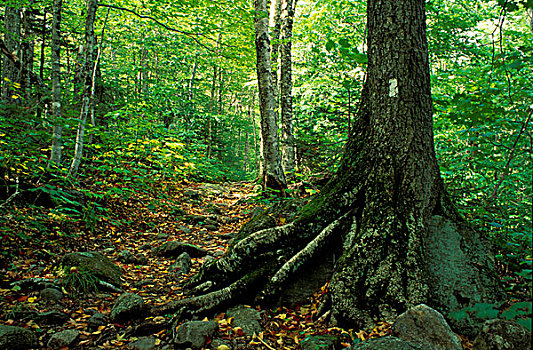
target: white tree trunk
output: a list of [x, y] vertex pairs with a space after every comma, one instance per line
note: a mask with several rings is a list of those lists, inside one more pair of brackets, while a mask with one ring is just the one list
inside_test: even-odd
[[292, 58], [291, 54], [292, 44], [292, 32], [294, 12], [294, 0], [283, 0], [282, 5], [281, 51], [281, 77], [280, 82], [281, 102], [281, 121], [282, 167], [286, 173], [293, 173], [295, 166], [295, 156], [293, 126], [292, 97]]
[[93, 73], [95, 58], [95, 50], [96, 46], [94, 30], [94, 21], [96, 16], [97, 4], [97, 0], [88, 0], [87, 5], [87, 13], [85, 29], [85, 41], [86, 43], [85, 58], [82, 75], [83, 87], [83, 91], [80, 116], [77, 132], [74, 155], [69, 171], [69, 176], [76, 176], [80, 165], [83, 152], [85, 129], [87, 118], [91, 112], [93, 81]]
[[272, 80], [272, 74], [270, 58], [270, 41], [268, 31], [268, 23], [267, 0], [255, 0], [255, 8], [256, 12], [255, 25], [255, 38], [257, 62], [257, 73], [259, 89], [261, 118], [261, 130], [263, 149], [263, 179], [262, 184], [264, 190], [269, 189], [280, 191], [280, 195], [284, 195], [284, 190], [287, 187], [285, 177], [281, 167], [281, 161], [279, 151], [279, 146], [277, 124], [275, 118], [275, 112], [277, 104], [274, 95]]

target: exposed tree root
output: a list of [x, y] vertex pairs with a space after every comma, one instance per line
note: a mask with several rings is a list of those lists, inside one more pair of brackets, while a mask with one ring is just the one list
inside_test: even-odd
[[269, 271], [269, 267], [264, 267], [246, 275], [235, 282], [227, 286], [205, 294], [196, 296], [189, 298], [175, 301], [162, 305], [153, 307], [150, 311], [150, 314], [155, 316], [173, 313], [177, 311], [183, 316], [184, 314], [191, 315], [201, 314], [218, 308], [222, 305], [230, 305], [238, 300], [243, 301], [248, 293], [258, 285], [262, 285], [266, 279]]
[[329, 244], [331, 237], [336, 234], [339, 234], [338, 230], [345, 222], [349, 213], [346, 213], [323, 229], [316, 237], [279, 268], [256, 298], [257, 302], [273, 301], [281, 293], [283, 288], [287, 285], [288, 280], [293, 277], [299, 270], [321, 252], [324, 247]]

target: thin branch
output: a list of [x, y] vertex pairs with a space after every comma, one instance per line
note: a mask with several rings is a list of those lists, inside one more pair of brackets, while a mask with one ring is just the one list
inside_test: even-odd
[[511, 162], [514, 157], [514, 153], [516, 149], [519, 140], [522, 135], [526, 130], [530, 120], [533, 114], [533, 108], [530, 107], [527, 112], [527, 118], [525, 122], [524, 122], [520, 131], [516, 138], [516, 139], [511, 150], [506, 164], [504, 170], [501, 175], [499, 182], [495, 186], [493, 191], [490, 197], [490, 200], [493, 200], [496, 196], [498, 190], [505, 178], [508, 173], [509, 168]]
[[20, 194], [19, 187], [19, 177], [17, 177], [16, 180], [15, 192], [2, 203], [0, 205], [0, 209], [4, 208], [5, 207], [19, 194]]
[[[182, 34], [187, 36], [194, 40], [200, 46], [225, 58], [229, 58], [218, 51], [206, 45], [199, 41], [198, 37], [202, 37], [212, 41], [216, 42], [216, 40], [209, 37], [202, 33], [196, 33], [180, 30], [172, 27], [165, 24], [153, 17], [145, 15], [140, 14], [133, 10], [126, 8], [113, 5], [103, 4], [98, 4], [98, 6], [110, 8], [127, 12], [132, 14], [142, 19], [148, 19], [154, 22], [160, 26], [170, 31]], [[229, 45], [223, 45], [229, 47]]]
[[153, 17], [140, 14], [133, 10], [126, 8], [113, 5], [103, 4], [98, 4], [99, 7], [105, 7], [123, 11], [130, 13], [142, 19], [149, 19], [168, 30], [171, 31], [183, 34], [189, 36], [193, 37], [194, 36], [202, 36], [206, 37], [203, 34], [199, 33], [195, 33], [179, 30], [175, 28], [169, 26], [161, 22]]

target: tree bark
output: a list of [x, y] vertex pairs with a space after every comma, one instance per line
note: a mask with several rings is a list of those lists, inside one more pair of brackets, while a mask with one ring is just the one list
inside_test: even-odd
[[31, 26], [35, 19], [32, 7], [33, 3], [31, 0], [30, 3], [21, 11], [22, 15], [21, 28], [22, 32], [21, 49], [21, 63], [24, 69], [21, 73], [21, 80], [24, 91], [25, 103], [29, 106], [32, 93], [32, 78], [34, 58], [35, 41], [34, 40], [34, 33]]
[[460, 319], [453, 314], [479, 303], [498, 303], [503, 297], [498, 276], [494, 271], [493, 258], [484, 241], [461, 218], [450, 201], [442, 183], [434, 149], [428, 54], [425, 30], [425, 0], [386, 1], [368, 0], [368, 72], [354, 125], [338, 172], [313, 200], [301, 209], [294, 222], [282, 226], [260, 230], [243, 237], [239, 236], [223, 257], [204, 266], [191, 284], [197, 296], [152, 309], [154, 315], [180, 309], [195, 313], [238, 302], [276, 303], [281, 295], [310, 271], [326, 265], [331, 279], [327, 289], [325, 309], [329, 308], [332, 321], [349, 328], [366, 328], [380, 321], [393, 321], [397, 315], [413, 305], [424, 303], [442, 312], [455, 329], [465, 334], [475, 334], [477, 323], [473, 314]]
[[91, 112], [93, 83], [93, 72], [95, 61], [95, 56], [96, 40], [94, 32], [94, 23], [96, 15], [97, 6], [97, 0], [87, 0], [87, 12], [85, 26], [85, 57], [82, 74], [83, 90], [80, 115], [75, 145], [74, 156], [69, 171], [69, 176], [76, 176], [80, 165], [83, 152], [86, 122]]
[[293, 123], [292, 100], [292, 57], [291, 53], [292, 45], [292, 33], [294, 13], [294, 0], [283, 0], [282, 5], [281, 49], [280, 59], [281, 59], [280, 97], [281, 111], [281, 133], [282, 167], [285, 173], [293, 174], [295, 167], [295, 157], [294, 142]]
[[269, 16], [269, 25], [272, 29], [271, 34], [271, 62], [274, 100], [276, 101], [275, 112], [275, 120], [278, 121], [279, 109], [278, 102], [279, 104], [279, 84], [280, 78], [278, 72], [279, 72], [280, 48], [280, 39], [282, 24], [281, 16], [282, 14], [282, 0], [271, 0]]
[[57, 165], [55, 166], [61, 165], [62, 147], [62, 127], [61, 116], [62, 112], [61, 105], [61, 64], [60, 60], [61, 38], [60, 25], [61, 27], [62, 0], [54, 0], [53, 7], [52, 38], [51, 52], [52, 68], [52, 117], [53, 121], [52, 144], [49, 166]]
[[20, 9], [12, 6], [5, 6], [5, 17], [4, 21], [5, 25], [5, 38], [4, 42], [7, 53], [11, 55], [12, 59], [5, 55], [2, 64], [2, 80], [0, 83], [2, 87], [1, 96], [2, 101], [6, 103], [13, 103], [20, 99], [20, 80], [19, 82], [20, 74], [20, 68], [16, 66], [15, 62], [18, 62], [20, 67], [20, 28], [21, 24]]
[[259, 89], [261, 118], [261, 131], [263, 147], [263, 170], [262, 185], [264, 190], [271, 189], [284, 196], [287, 187], [285, 177], [281, 165], [281, 161], [279, 153], [278, 130], [275, 115], [277, 103], [274, 95], [270, 57], [270, 41], [268, 33], [268, 16], [266, 0], [255, 0], [255, 8], [256, 12], [255, 25], [255, 39], [257, 63], [257, 73]]

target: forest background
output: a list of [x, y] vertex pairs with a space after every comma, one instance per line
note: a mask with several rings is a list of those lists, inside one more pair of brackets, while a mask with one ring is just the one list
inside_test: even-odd
[[[0, 200], [0, 240], [24, 245], [31, 240], [50, 240], [101, 233], [113, 226], [115, 233], [127, 228], [131, 220], [113, 213], [108, 203], [114, 199], [127, 198], [141, 192], [159, 193], [148, 205], [157, 207], [168, 183], [252, 181], [260, 177], [261, 157], [260, 122], [254, 40], [254, 11], [249, 1], [161, 0], [96, 3], [94, 18], [88, 18], [85, 1], [1, 1], [1, 27]], [[531, 1], [426, 1], [436, 150], [445, 185], [465, 217], [497, 246], [497, 261], [509, 292], [531, 301], [532, 189], [533, 136], [530, 127], [533, 110], [533, 17]], [[288, 195], [311, 195], [320, 190], [312, 181], [329, 177], [336, 169], [356, 113], [365, 73], [365, 1], [299, 0], [296, 5], [292, 38], [292, 117], [296, 168], [286, 173], [289, 183]], [[6, 269], [14, 251], [2, 250], [0, 259]], [[257, 199], [265, 203], [281, 200], [267, 191]], [[279, 57], [273, 52], [272, 70], [279, 73]], [[286, 43], [281, 39], [272, 39], [273, 46]], [[92, 55], [87, 55], [87, 44], [92, 42]], [[275, 19], [270, 30], [277, 31]]]

